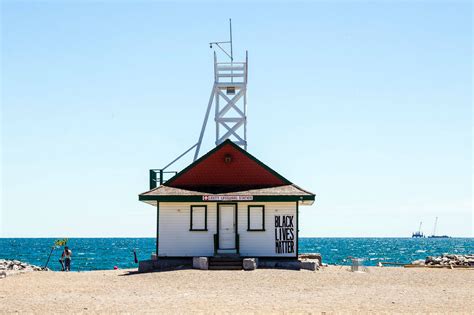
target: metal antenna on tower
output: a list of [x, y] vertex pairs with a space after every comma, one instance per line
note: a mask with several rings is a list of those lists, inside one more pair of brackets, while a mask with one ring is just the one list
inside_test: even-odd
[[[229, 41], [211, 42], [210, 41], [209, 45], [212, 50], [214, 44], [216, 46], [222, 51], [229, 57], [232, 62], [233, 60], [233, 51], [232, 32], [232, 22], [230, 18], [229, 20], [229, 28], [230, 32]], [[220, 45], [222, 44], [230, 44], [230, 54]]]

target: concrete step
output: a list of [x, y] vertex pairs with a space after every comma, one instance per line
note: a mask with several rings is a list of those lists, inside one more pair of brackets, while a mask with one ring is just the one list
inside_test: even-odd
[[241, 270], [243, 267], [243, 261], [241, 257], [234, 255], [226, 255], [224, 256], [210, 257], [209, 262], [209, 269], [212, 270]]

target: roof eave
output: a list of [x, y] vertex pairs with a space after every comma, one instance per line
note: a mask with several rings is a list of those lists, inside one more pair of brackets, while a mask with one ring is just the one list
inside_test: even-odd
[[[303, 205], [314, 203], [315, 195], [258, 195], [253, 197], [253, 199], [249, 202], [282, 202], [301, 201]], [[139, 195], [139, 200], [144, 202], [148, 201], [171, 202], [221, 202], [219, 201], [212, 201], [204, 200], [202, 195], [194, 195], [190, 196], [182, 195], [169, 195], [165, 196], [153, 195]]]

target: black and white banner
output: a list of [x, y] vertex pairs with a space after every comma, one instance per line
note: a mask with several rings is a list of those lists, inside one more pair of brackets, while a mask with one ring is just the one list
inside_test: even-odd
[[280, 254], [295, 253], [295, 236], [296, 238], [294, 227], [294, 216], [290, 215], [285, 215], [281, 216], [275, 216], [275, 253]]

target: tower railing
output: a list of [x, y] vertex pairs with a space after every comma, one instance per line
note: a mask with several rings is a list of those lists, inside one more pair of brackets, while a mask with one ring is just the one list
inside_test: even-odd
[[164, 171], [164, 169], [150, 169], [149, 172], [149, 184], [150, 190], [155, 188], [161, 185], [166, 182], [166, 181], [178, 173], [175, 171]]
[[225, 86], [230, 86], [234, 85], [240, 86], [246, 83], [247, 79], [247, 71], [246, 62], [233, 62], [217, 63], [216, 61], [215, 68], [215, 81], [218, 85]]

